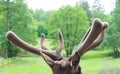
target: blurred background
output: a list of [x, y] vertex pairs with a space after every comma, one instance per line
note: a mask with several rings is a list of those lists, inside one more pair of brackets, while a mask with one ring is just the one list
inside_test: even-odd
[[92, 22], [95, 18], [100, 18], [101, 20], [109, 23], [109, 27], [107, 28], [105, 37], [103, 43], [92, 51], [90, 51], [83, 56], [80, 63], [84, 74], [120, 74], [120, 22], [120, 0], [0, 0], [0, 74], [52, 74], [51, 70], [50, 69], [46, 64], [42, 58], [38, 56], [23, 50], [11, 44], [6, 38], [6, 34], [9, 30], [14, 32], [22, 39], [26, 42], [30, 44], [40, 48], [40, 37], [43, 32], [46, 36], [46, 44], [50, 49], [54, 51], [57, 47], [58, 42], [57, 31], [59, 29], [61, 29], [64, 38], [65, 46], [62, 52], [62, 55], [66, 57], [74, 53], [76, 47], [80, 42], [80, 41], [89, 27], [91, 26]]

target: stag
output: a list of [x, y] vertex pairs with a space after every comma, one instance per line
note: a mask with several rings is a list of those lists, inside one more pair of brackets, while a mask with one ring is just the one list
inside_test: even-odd
[[43, 33], [41, 36], [41, 47], [42, 49], [35, 47], [25, 42], [21, 39], [14, 33], [11, 31], [8, 32], [7, 35], [8, 40], [15, 45], [25, 50], [41, 56], [42, 56], [45, 61], [49, 66], [51, 69], [53, 73], [54, 74], [82, 74], [80, 65], [79, 64], [81, 56], [87, 52], [88, 51], [94, 48], [100, 44], [103, 40], [105, 34], [105, 30], [108, 26], [108, 23], [107, 22], [103, 22], [99, 19], [94, 19], [94, 20], [91, 26], [88, 30], [87, 32], [81, 41], [76, 48], [76, 52], [72, 55], [69, 57], [63, 57], [61, 54], [61, 52], [64, 46], [64, 40], [61, 32], [59, 29], [58, 32], [59, 44], [55, 52], [51, 51], [46, 47], [44, 43], [45, 37], [45, 36]]

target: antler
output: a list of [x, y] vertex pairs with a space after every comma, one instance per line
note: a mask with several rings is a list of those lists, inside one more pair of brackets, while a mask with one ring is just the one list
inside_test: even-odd
[[62, 33], [59, 29], [58, 31], [59, 43], [59, 45], [56, 51], [56, 52], [59, 56], [64, 46], [64, 41]]
[[45, 39], [45, 35], [43, 33], [41, 36], [41, 47], [42, 49], [49, 50], [45, 45], [44, 42]]
[[15, 45], [26, 50], [36, 54], [39, 55], [40, 55], [40, 49], [28, 44], [28, 43], [25, 42], [21, 39], [14, 33], [11, 31], [9, 31], [6, 36], [7, 36], [8, 39]]
[[104, 22], [103, 25], [103, 27], [100, 34], [96, 40], [91, 44], [87, 50], [87, 51], [94, 48], [100, 44], [102, 42], [105, 35], [105, 30], [108, 26], [108, 23]]
[[[45, 50], [42, 50], [31, 45], [25, 42], [21, 39], [14, 33], [10, 31], [7, 34], [7, 36], [8, 40], [9, 40], [15, 45], [19, 47], [24, 49], [25, 50], [29, 51], [38, 55], [41, 55], [44, 59], [47, 64], [52, 68], [53, 74], [69, 74], [67, 73], [72, 74], [82, 74], [81, 71], [81, 69], [79, 64], [80, 58], [84, 53], [94, 48], [100, 44], [103, 40], [105, 33], [105, 29], [107, 28], [108, 24], [109, 23], [103, 22], [100, 20], [99, 19], [95, 19], [93, 22], [92, 26], [89, 29], [85, 35], [82, 40], [77, 47], [77, 51], [71, 56], [67, 58], [67, 59], [61, 56], [60, 54], [64, 46], [64, 42], [63, 38], [62, 33], [59, 29], [58, 31], [59, 43], [57, 50], [55, 52], [51, 52], [45, 45], [44, 43], [45, 39], [45, 35], [43, 33], [41, 36], [41, 48]], [[64, 69], [66, 70], [63, 70]]]
[[15, 45], [21, 48], [22, 48], [27, 51], [31, 52], [35, 54], [40, 55], [43, 53], [46, 55], [50, 56], [53, 60], [58, 60], [62, 58], [62, 56], [60, 56], [57, 54], [50, 51], [42, 50], [31, 45], [25, 42], [17, 36], [14, 32], [10, 31], [8, 31], [7, 35], [6, 35], [9, 41], [13, 43]]
[[82, 55], [86, 52], [96, 47], [102, 43], [100, 42], [102, 42], [105, 35], [105, 30], [108, 26], [108, 23], [104, 22], [103, 25], [103, 27], [99, 35], [93, 43], [87, 48], [85, 52], [84, 52], [80, 54]]
[[85, 35], [80, 43], [77, 47], [77, 50], [74, 55], [70, 58], [72, 62], [72, 65], [76, 68], [78, 66], [80, 59], [80, 58], [83, 54], [89, 50], [90, 50], [94, 48], [100, 44], [103, 40], [105, 32], [105, 28], [107, 28], [108, 24], [109, 23], [104, 23], [100, 21], [102, 20], [98, 19], [95, 19], [93, 22], [93, 24], [89, 29]]
[[97, 19], [96, 18], [93, 22], [93, 24], [86, 34], [81, 42], [78, 46], [77, 49], [77, 53], [78, 51], [81, 57], [85, 52], [94, 48], [100, 44], [103, 40], [105, 32], [104, 33], [105, 29], [106, 27], [107, 29], [108, 23], [102, 23], [101, 20]]
[[[61, 30], [58, 30], [58, 33], [59, 43], [58, 47], [55, 52], [57, 55], [61, 55], [60, 54], [64, 46], [64, 41], [63, 36]], [[45, 38], [45, 35], [43, 33], [41, 36], [41, 48], [46, 50], [50, 50], [45, 46], [44, 42]]]

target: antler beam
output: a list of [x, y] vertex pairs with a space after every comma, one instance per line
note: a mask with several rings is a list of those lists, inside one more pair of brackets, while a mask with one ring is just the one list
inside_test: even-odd
[[58, 60], [62, 58], [62, 56], [60, 56], [57, 54], [50, 51], [42, 50], [31, 45], [25, 42], [17, 36], [14, 32], [10, 31], [8, 31], [7, 35], [6, 35], [9, 41], [13, 43], [15, 45], [19, 47], [24, 49], [25, 50], [33, 53], [39, 55], [41, 55], [40, 51], [41, 52], [49, 56], [55, 60]]
[[19, 47], [31, 52], [36, 54], [39, 55], [40, 55], [40, 49], [35, 47], [31, 45], [30, 45], [19, 38], [16, 34], [11, 31], [10, 30], [7, 34], [7, 38], [14, 44]]

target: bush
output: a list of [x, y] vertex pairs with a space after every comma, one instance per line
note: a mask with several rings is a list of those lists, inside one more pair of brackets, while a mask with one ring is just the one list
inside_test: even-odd
[[119, 50], [115, 48], [113, 51], [113, 57], [116, 58], [120, 57], [120, 51]]
[[119, 58], [120, 56], [120, 51], [119, 50], [115, 48], [109, 55], [114, 57], [112, 58]]

